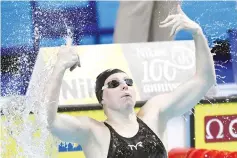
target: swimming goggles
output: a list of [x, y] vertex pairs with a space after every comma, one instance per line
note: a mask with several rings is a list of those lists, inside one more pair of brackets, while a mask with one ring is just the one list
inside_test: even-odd
[[121, 84], [122, 84], [126, 83], [128, 87], [129, 86], [133, 86], [133, 80], [131, 79], [124, 79], [123, 81], [113, 80], [109, 82], [105, 85], [102, 87], [102, 91], [103, 90], [106, 88], [115, 88], [119, 86]]

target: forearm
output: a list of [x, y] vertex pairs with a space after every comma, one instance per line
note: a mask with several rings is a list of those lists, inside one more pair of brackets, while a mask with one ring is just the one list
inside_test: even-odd
[[47, 116], [48, 126], [51, 126], [54, 121], [56, 118], [58, 106], [59, 100], [60, 90], [64, 74], [65, 71], [66, 70], [61, 67], [59, 66], [61, 65], [56, 64], [56, 66], [53, 71], [51, 77], [50, 76], [49, 81], [46, 93], [46, 104]]
[[204, 35], [201, 29], [197, 32], [197, 33], [193, 35], [195, 46], [195, 50], [196, 50], [195, 54], [196, 62], [196, 76], [202, 79], [203, 79], [211, 84], [215, 83], [216, 82], [215, 69], [214, 64], [213, 57], [210, 51], [207, 40]]

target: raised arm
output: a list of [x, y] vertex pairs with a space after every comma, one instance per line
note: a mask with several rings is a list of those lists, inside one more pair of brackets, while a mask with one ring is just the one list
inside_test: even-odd
[[78, 143], [78, 142], [83, 143], [87, 137], [88, 132], [89, 134], [90, 126], [90, 119], [86, 117], [75, 117], [67, 115], [59, 114], [57, 113], [58, 105], [59, 101], [60, 89], [65, 71], [67, 69], [79, 64], [79, 58], [77, 54], [73, 49], [72, 47], [66, 46], [62, 46], [59, 51], [57, 57], [57, 61], [54, 68], [53, 72], [50, 77], [46, 93], [46, 105], [47, 115], [48, 127], [52, 134], [56, 136], [63, 141], [69, 142], [73, 142]]
[[186, 82], [182, 84], [178, 87], [172, 92], [156, 96], [147, 101], [147, 102], [142, 108], [139, 113], [141, 115], [145, 115], [148, 117], [152, 117], [159, 114], [163, 119], [168, 120], [173, 117], [182, 115], [190, 110], [203, 98], [210, 88], [214, 85], [216, 81], [214, 65], [213, 59], [212, 55], [208, 46], [207, 40], [204, 35], [201, 28], [198, 24], [191, 20], [182, 12], [181, 7], [180, 9], [181, 14], [168, 16], [166, 20], [162, 23], [160, 27], [172, 27], [171, 35], [175, 34], [182, 29], [188, 30], [192, 33], [195, 45], [196, 70], [196, 72], [194, 76]]

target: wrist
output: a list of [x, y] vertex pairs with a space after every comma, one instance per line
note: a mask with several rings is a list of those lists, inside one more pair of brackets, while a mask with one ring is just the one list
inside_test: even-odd
[[195, 31], [193, 31], [192, 35], [194, 38], [203, 34], [202, 30], [199, 26], [196, 30], [195, 28]]

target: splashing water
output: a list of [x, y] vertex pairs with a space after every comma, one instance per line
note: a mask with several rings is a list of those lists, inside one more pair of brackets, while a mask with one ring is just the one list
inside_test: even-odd
[[71, 46], [73, 42], [73, 35], [71, 30], [66, 23], [65, 19], [64, 18], [64, 23], [66, 27], [67, 32], [67, 36], [65, 38], [66, 44], [67, 46]]
[[[55, 55], [52, 55], [46, 64], [39, 73], [35, 74], [36, 78], [28, 88], [26, 96], [19, 96], [23, 93], [19, 89], [19, 87], [25, 87], [24, 83], [22, 78], [27, 78], [26, 75], [29, 75], [28, 71], [32, 73], [33, 65], [31, 65], [27, 55], [22, 54], [18, 59], [18, 63], [13, 64], [20, 64], [19, 71], [14, 74], [12, 78], [6, 78], [7, 85], [5, 87], [5, 97], [9, 100], [1, 105], [2, 123], [2, 130], [0, 143], [3, 148], [1, 148], [1, 156], [6, 157], [33, 157], [37, 158], [48, 157], [57, 157], [57, 148], [61, 141], [51, 135], [47, 128], [46, 112], [44, 107], [47, 101], [45, 99], [45, 91], [49, 77], [52, 72], [56, 57]], [[66, 35], [64, 38], [66, 45], [72, 45], [73, 41], [73, 36], [72, 29], [68, 26], [72, 24], [73, 18], [66, 22], [67, 17], [65, 17], [61, 11], [62, 7], [64, 4], [60, 2], [60, 7], [53, 8], [52, 11], [56, 12], [59, 17], [59, 21], [56, 21], [45, 16], [48, 16], [40, 9], [55, 2], [48, 2], [46, 3], [42, 2], [41, 6], [37, 6], [34, 15], [40, 19], [41, 16], [42, 20], [34, 25], [33, 33], [35, 42], [43, 41], [45, 35], [48, 36], [47, 32], [44, 27], [48, 23], [55, 27], [47, 28], [47, 30], [51, 29], [52, 31], [60, 33], [60, 36], [63, 36], [65, 27], [62, 25], [61, 21], [63, 21], [66, 28]], [[78, 25], [85, 27], [85, 13], [80, 12], [77, 16], [82, 20], [77, 21]], [[29, 41], [29, 45], [32, 45], [31, 41]], [[57, 44], [54, 41], [52, 45]], [[77, 28], [81, 32], [81, 28]], [[75, 4], [79, 5], [79, 2]], [[67, 146], [67, 143], [63, 144]]]
[[[40, 157], [38, 158], [47, 157], [52, 157], [55, 153], [52, 152], [57, 150], [55, 149], [58, 140], [51, 136], [51, 135], [47, 129], [46, 112], [44, 106], [46, 102], [44, 99], [46, 94], [44, 92], [47, 85], [48, 79], [50, 74], [52, 73], [53, 63], [55, 59], [55, 55], [49, 61], [42, 71], [38, 76], [36, 80], [28, 90], [28, 94], [25, 96], [14, 95], [9, 88], [8, 92], [8, 97], [11, 96], [11, 100], [2, 105], [2, 113], [4, 114], [2, 117], [2, 122], [4, 134], [1, 140], [1, 142], [5, 148], [1, 149], [4, 156], [8, 157], [12, 156], [12, 152], [18, 157]], [[15, 151], [8, 151], [9, 150], [7, 147], [12, 144], [11, 139], [15, 140], [16, 146]], [[17, 85], [17, 81], [16, 83], [15, 80], [11, 80], [9, 84]], [[20, 73], [14, 76], [16, 80], [19, 77]], [[5, 140], [4, 138], [8, 138], [10, 140]], [[30, 113], [34, 113], [30, 115]]]
[[[56, 157], [57, 153], [56, 147], [58, 146], [60, 141], [56, 138], [51, 135], [47, 128], [47, 122], [46, 111], [44, 107], [47, 102], [45, 99], [45, 91], [47, 87], [49, 77], [52, 73], [56, 60], [56, 56], [54, 53], [50, 58], [44, 67], [43, 67], [41, 73], [37, 72], [37, 77], [31, 84], [28, 88], [26, 96], [18, 96], [21, 94], [17, 91], [17, 87], [21, 86], [21, 83], [18, 81], [21, 76], [21, 72], [16, 73], [12, 79], [10, 80], [9, 85], [6, 91], [7, 95], [5, 97], [11, 97], [10, 101], [7, 102], [1, 106], [3, 115], [2, 119], [3, 131], [6, 131], [2, 137], [1, 143], [5, 148], [1, 149], [4, 157], [9, 157], [13, 155], [20, 157], [33, 157], [37, 158], [48, 157]], [[65, 39], [65, 43], [70, 46], [72, 42], [72, 35], [71, 30], [67, 28], [68, 35]], [[6, 138], [13, 139], [16, 145], [15, 151], [9, 151], [8, 146], [12, 145], [12, 141], [3, 139]], [[28, 62], [27, 57], [23, 55], [18, 61], [25, 64]], [[12, 148], [9, 149], [12, 150]]]
[[[46, 111], [44, 105], [48, 102], [45, 99], [45, 90], [47, 87], [49, 77], [51, 74], [57, 58], [55, 54], [49, 57], [50, 58], [40, 73], [38, 73], [36, 78], [31, 84], [28, 88], [27, 95], [23, 97], [24, 96], [19, 96], [19, 92], [17, 90], [21, 83], [17, 82], [22, 75], [20, 72], [16, 73], [12, 79], [10, 80], [9, 85], [6, 91], [7, 97], [11, 96], [11, 100], [1, 106], [3, 116], [3, 127], [4, 133], [3, 138], [10, 138], [15, 140], [16, 146], [16, 150], [14, 154], [20, 157], [33, 157], [37, 158], [48, 157], [55, 157], [57, 154], [53, 151], [57, 151], [56, 147], [59, 145], [60, 141], [56, 138], [51, 135], [47, 128], [47, 122]], [[65, 38], [65, 44], [69, 46], [72, 45], [72, 33], [70, 28], [65, 23], [67, 31], [67, 35]], [[4, 147], [1, 152], [7, 157], [9, 158], [7, 146], [11, 145], [11, 141], [1, 139], [1, 143]], [[27, 57], [23, 55], [18, 61], [25, 64], [28, 62]], [[39, 33], [37, 27], [36, 38], [40, 38]], [[32, 116], [28, 114], [33, 113]]]

